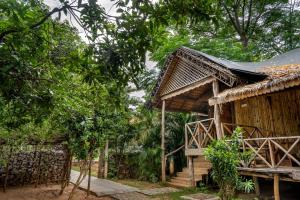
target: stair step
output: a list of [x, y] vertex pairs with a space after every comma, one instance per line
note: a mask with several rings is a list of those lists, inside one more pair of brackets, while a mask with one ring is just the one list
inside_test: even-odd
[[194, 163], [194, 168], [211, 168], [212, 167], [211, 163]]
[[[208, 174], [208, 170], [207, 169], [204, 169], [200, 170], [194, 170], [194, 174], [197, 175], [207, 175]], [[187, 170], [185, 170], [181, 172], [177, 172], [177, 174], [175, 175], [179, 176], [183, 176], [188, 177], [189, 175], [189, 171]]]
[[181, 184], [190, 185], [190, 181], [191, 182], [189, 178], [183, 178], [175, 177], [171, 179], [172, 184], [173, 183], [177, 183]]
[[[194, 168], [194, 173], [197, 174], [197, 173], [200, 174], [208, 174], [208, 170], [211, 168]], [[183, 171], [181, 172], [189, 173], [189, 169], [187, 168], [183, 168]]]
[[[174, 177], [170, 180], [174, 179], [177, 180], [181, 180], [185, 181], [188, 180], [189, 182], [189, 179], [190, 181], [189, 176], [178, 176]], [[199, 181], [202, 180], [202, 175], [194, 175], [194, 177], [195, 181]]]

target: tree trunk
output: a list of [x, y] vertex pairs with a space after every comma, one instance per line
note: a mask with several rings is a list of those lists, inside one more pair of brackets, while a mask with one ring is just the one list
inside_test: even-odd
[[82, 162], [80, 166], [80, 173], [69, 196], [68, 200], [72, 200], [74, 193], [79, 186], [86, 176], [87, 171], [87, 167], [88, 163], [87, 160], [83, 160], [85, 161], [80, 161]]
[[106, 141], [105, 148], [105, 158], [104, 173], [104, 178], [107, 179], [108, 171], [108, 147], [109, 143], [107, 139]]
[[98, 164], [98, 172], [97, 177], [99, 178], [103, 178], [104, 166], [105, 155], [104, 154], [104, 150], [102, 147], [100, 150]]
[[88, 183], [87, 192], [87, 196], [91, 195], [90, 194], [90, 189], [91, 175], [91, 168], [93, 159], [91, 155], [89, 159], [88, 170]]

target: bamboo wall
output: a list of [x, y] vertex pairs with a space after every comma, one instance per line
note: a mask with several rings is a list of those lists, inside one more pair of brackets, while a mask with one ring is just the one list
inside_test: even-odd
[[[235, 116], [236, 124], [255, 126], [263, 130], [268, 130], [271, 132], [268, 134], [275, 136], [283, 136], [300, 135], [300, 87], [296, 87], [291, 89], [266, 95], [259, 96], [237, 101], [234, 104]], [[266, 131], [264, 136], [268, 136]]]

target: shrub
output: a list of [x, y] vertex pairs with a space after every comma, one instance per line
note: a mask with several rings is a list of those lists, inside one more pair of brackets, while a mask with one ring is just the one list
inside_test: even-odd
[[241, 160], [245, 160], [249, 159], [250, 154], [247, 152], [240, 152], [239, 149], [240, 144], [241, 128], [238, 127], [233, 133], [231, 137], [219, 140], [216, 140], [211, 143], [205, 151], [205, 155], [208, 160], [212, 163], [212, 172], [211, 174], [213, 179], [218, 185], [220, 189], [219, 194], [220, 192], [221, 199], [226, 200], [233, 198], [236, 190], [243, 190], [246, 192], [250, 192], [254, 187], [252, 180], [245, 180], [239, 175], [237, 167], [239, 166]]

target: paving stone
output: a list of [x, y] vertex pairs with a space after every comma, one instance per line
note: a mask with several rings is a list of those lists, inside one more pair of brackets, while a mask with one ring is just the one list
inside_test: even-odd
[[218, 196], [210, 194], [201, 193], [197, 193], [195, 194], [188, 195], [182, 196], [181, 197], [182, 199], [189, 200], [219, 200], [220, 198]]
[[151, 196], [163, 194], [175, 192], [181, 191], [180, 190], [175, 188], [169, 187], [164, 187], [162, 188], [157, 188], [142, 190], [138, 191], [141, 193]]
[[150, 199], [152, 200], [152, 198], [150, 198], [147, 196], [143, 194], [136, 192], [129, 192], [125, 193], [122, 193], [110, 195], [112, 197], [115, 199], [120, 200], [150, 200]]

